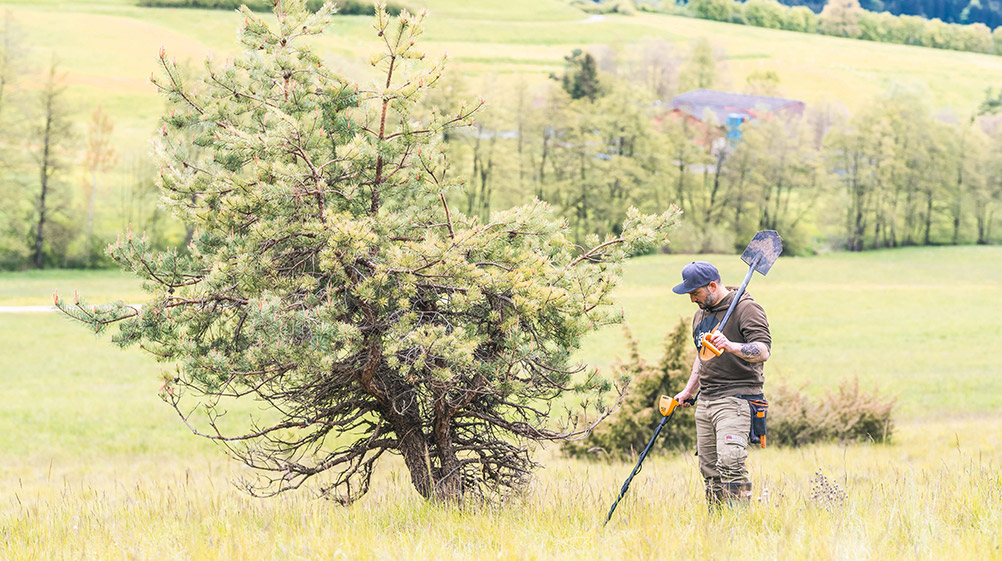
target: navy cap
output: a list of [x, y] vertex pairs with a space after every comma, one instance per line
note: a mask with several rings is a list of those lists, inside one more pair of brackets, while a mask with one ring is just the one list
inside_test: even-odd
[[715, 266], [708, 262], [702, 261], [695, 261], [683, 266], [682, 273], [683, 282], [673, 288], [673, 292], [677, 294], [686, 294], [720, 279], [719, 273]]

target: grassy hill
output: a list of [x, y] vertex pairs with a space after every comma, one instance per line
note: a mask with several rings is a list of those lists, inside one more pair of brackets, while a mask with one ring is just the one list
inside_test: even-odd
[[[453, 71], [474, 75], [497, 75], [501, 89], [517, 75], [536, 82], [561, 69], [562, 58], [573, 49], [602, 44], [625, 50], [643, 39], [656, 38], [670, 42], [680, 54], [691, 40], [705, 36], [726, 53], [728, 78], [735, 89], [741, 88], [748, 73], [761, 69], [775, 70], [780, 77], [783, 94], [810, 102], [839, 101], [851, 109], [859, 106], [893, 81], [913, 84], [928, 91], [933, 104], [961, 115], [969, 114], [1002, 72], [1002, 57], [860, 41], [743, 26], [657, 14], [613, 15], [593, 18], [556, 0], [493, 2], [466, 2], [458, 0], [423, 0], [431, 15], [427, 20], [424, 49], [431, 54], [449, 52]], [[117, 144], [127, 150], [142, 145], [153, 128], [162, 105], [148, 81], [161, 45], [175, 58], [199, 64], [209, 52], [218, 59], [235, 53], [235, 32], [240, 16], [234, 12], [135, 7], [130, 0], [82, 0], [77, 2], [8, 0], [5, 4], [31, 50], [22, 83], [28, 88], [38, 87], [52, 55], [60, 61], [81, 120], [99, 103], [115, 118]], [[332, 35], [319, 46], [333, 65], [350, 75], [363, 79], [365, 67], [362, 63], [374, 46], [369, 17], [346, 16], [337, 18]]]
[[[562, 72], [564, 58], [575, 48], [613, 49], [627, 57], [651, 38], [669, 43], [673, 60], [682, 60], [692, 40], [706, 36], [725, 56], [722, 87], [741, 91], [750, 72], [773, 70], [779, 76], [781, 93], [812, 105], [833, 102], [856, 110], [892, 84], [906, 84], [923, 91], [932, 106], [963, 121], [1002, 73], [1002, 57], [851, 40], [656, 14], [590, 16], [558, 0], [529, 0], [464, 2], [459, 0], [414, 0], [430, 10], [422, 47], [431, 57], [449, 53], [448, 73], [463, 76], [468, 97], [486, 96], [489, 102], [485, 117], [493, 110], [507, 111], [516, 90], [526, 85], [531, 95], [539, 95], [550, 74]], [[37, 116], [39, 100], [31, 95], [40, 88], [54, 57], [64, 73], [77, 138], [67, 144], [71, 166], [81, 164], [91, 113], [100, 105], [115, 122], [111, 142], [117, 149], [119, 164], [100, 179], [96, 197], [95, 233], [102, 239], [111, 239], [131, 222], [138, 229], [158, 228], [136, 217], [135, 189], [141, 178], [151, 176], [149, 141], [165, 105], [148, 79], [156, 71], [160, 48], [198, 73], [208, 55], [218, 62], [237, 53], [236, 33], [241, 16], [234, 11], [140, 8], [130, 0], [31, 1], [9, 0], [3, 5], [28, 53], [19, 60], [21, 73], [4, 95], [16, 105], [4, 115]], [[332, 68], [367, 84], [368, 58], [376, 46], [370, 18], [361, 16], [337, 16], [332, 31], [315, 45]], [[57, 177], [61, 189], [73, 190], [71, 207], [79, 214], [84, 207], [83, 172], [71, 168]], [[184, 233], [177, 223], [160, 226], [160, 237], [170, 243], [180, 242]], [[30, 174], [13, 182], [35, 189], [35, 172], [26, 164], [19, 173]], [[523, 193], [507, 193], [497, 193], [499, 206], [522, 201]], [[27, 208], [28, 193], [17, 195]], [[12, 157], [28, 160], [22, 149]]]

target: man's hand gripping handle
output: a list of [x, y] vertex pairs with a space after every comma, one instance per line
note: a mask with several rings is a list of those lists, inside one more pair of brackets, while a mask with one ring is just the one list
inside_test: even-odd
[[707, 349], [715, 355], [719, 357], [722, 353], [722, 351], [712, 344], [711, 339], [716, 330], [716, 328], [710, 332], [704, 334], [702, 339], [702, 343], [703, 347]]
[[[675, 408], [680, 406], [680, 403], [672, 397], [665, 395], [661, 395], [659, 403], [659, 410], [662, 415], [666, 417], [671, 416]], [[695, 404], [696, 396], [693, 397], [684, 401], [685, 404], [691, 405]]]

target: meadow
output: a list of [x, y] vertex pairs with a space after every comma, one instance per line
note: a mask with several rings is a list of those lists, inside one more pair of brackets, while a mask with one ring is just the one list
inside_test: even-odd
[[[250, 498], [231, 484], [247, 473], [210, 444], [192, 435], [158, 397], [161, 366], [134, 348], [123, 351], [56, 314], [0, 314], [0, 374], [0, 559], [578, 559], [721, 558], [735, 556], [752, 559], [928, 559], [942, 556], [1002, 560], [1002, 373], [992, 354], [1002, 334], [1002, 319], [997, 316], [1002, 275], [1002, 247], [915, 248], [911, 249], [780, 259], [767, 277], [756, 276], [748, 289], [768, 311], [775, 341], [766, 384], [786, 383], [820, 396], [849, 376], [898, 399], [897, 428], [891, 444], [828, 444], [799, 449], [753, 450], [750, 456], [756, 499], [747, 510], [706, 513], [695, 457], [685, 454], [649, 458], [607, 528], [601, 523], [633, 464], [566, 460], [553, 445], [535, 451], [543, 466], [527, 493], [497, 507], [433, 505], [417, 497], [401, 464], [394, 459], [381, 467], [366, 498], [345, 509], [305, 491], [264, 500]], [[645, 356], [657, 358], [663, 335], [693, 310], [691, 302], [670, 292], [688, 255], [656, 255], [629, 261], [617, 297]], [[0, 306], [50, 304], [53, 289], [69, 295], [75, 289], [95, 303], [116, 299], [142, 301], [139, 283], [118, 273], [0, 273]], [[585, 340], [578, 357], [604, 367], [624, 351], [621, 327], [611, 326]], [[712, 256], [727, 282], [739, 283], [745, 267], [736, 256]], [[812, 494], [818, 469], [846, 494]], [[691, 423], [691, 411], [672, 421]]]
[[[1002, 337], [1002, 247], [933, 247], [781, 259], [767, 277], [756, 276], [748, 289], [768, 311], [775, 341], [766, 384], [787, 384], [820, 399], [844, 380], [858, 379], [863, 389], [897, 397], [896, 430], [891, 444], [827, 444], [805, 448], [753, 450], [750, 459], [756, 497], [750, 508], [706, 513], [695, 457], [685, 454], [649, 458], [607, 528], [601, 524], [633, 463], [567, 460], [554, 445], [534, 450], [544, 467], [526, 493], [496, 507], [431, 504], [419, 499], [396, 457], [381, 466], [367, 497], [343, 508], [304, 491], [266, 500], [252, 499], [233, 486], [247, 470], [224, 457], [217, 447], [190, 434], [172, 410], [157, 398], [165, 366], [136, 349], [122, 350], [54, 313], [0, 314], [0, 560], [70, 559], [599, 559], [704, 558], [791, 559], [1002, 559], [1002, 368], [994, 354]], [[502, 5], [454, 0], [425, 0], [430, 11], [423, 47], [430, 55], [449, 51], [451, 71], [498, 85], [496, 96], [518, 83], [542, 84], [572, 49], [605, 44], [626, 53], [641, 39], [663, 39], [680, 55], [692, 39], [706, 37], [727, 53], [727, 72], [736, 90], [754, 70], [777, 70], [784, 94], [815, 104], [837, 100], [854, 110], [895, 82], [924, 89], [935, 106], [960, 116], [969, 115], [1002, 70], [1002, 57], [854, 41], [654, 14], [592, 18], [555, 0], [510, 0]], [[229, 12], [137, 8], [131, 0], [5, 0], [30, 52], [23, 66], [22, 88], [37, 89], [53, 54], [64, 69], [78, 123], [100, 103], [115, 119], [114, 141], [124, 156], [142, 152], [164, 106], [148, 81], [161, 45], [174, 57], [198, 65], [209, 52], [217, 59], [233, 55], [239, 15]], [[655, 255], [630, 260], [617, 299], [645, 357], [657, 359], [664, 336], [694, 311], [688, 299], [669, 292], [690, 255]], [[0, 272], [0, 306], [38, 306], [77, 292], [91, 303], [144, 300], [139, 281], [115, 271]], [[330, 64], [356, 79], [365, 79], [363, 60], [374, 46], [369, 18], [338, 17], [332, 35], [318, 44]], [[586, 338], [576, 356], [604, 371], [626, 351], [623, 328], [613, 325]], [[716, 262], [728, 284], [738, 284], [747, 268], [735, 255], [701, 257]], [[819, 470], [846, 495], [813, 493]], [[98, 205], [112, 209], [115, 194], [105, 189]], [[691, 423], [691, 410], [672, 422]]]
[[[970, 116], [1002, 70], [1002, 57], [878, 43], [720, 23], [661, 14], [611, 15], [593, 18], [557, 0], [515, 0], [503, 3], [424, 0], [416, 4], [429, 9], [421, 48], [432, 57], [449, 53], [449, 70], [474, 79], [473, 96], [502, 97], [515, 89], [516, 83], [539, 84], [562, 70], [563, 58], [574, 49], [607, 45], [628, 58], [641, 40], [658, 39], [670, 44], [675, 57], [682, 58], [692, 40], [706, 37], [725, 54], [725, 85], [741, 91], [750, 72], [775, 70], [784, 95], [806, 101], [810, 106], [833, 101], [855, 110], [894, 83], [925, 90], [933, 107], [960, 117]], [[115, 121], [114, 141], [123, 153], [141, 151], [155, 128], [163, 106], [148, 78], [156, 69], [157, 52], [163, 46], [171, 57], [199, 68], [209, 54], [217, 61], [237, 53], [236, 32], [241, 16], [229, 11], [141, 8], [126, 0], [35, 1], [7, 0], [2, 5], [10, 13], [24, 47], [30, 48], [21, 67], [20, 85], [28, 90], [39, 88], [54, 56], [67, 77], [68, 96], [81, 122], [100, 104]], [[332, 67], [357, 80], [366, 80], [366, 60], [376, 46], [370, 18], [362, 16], [337, 16], [331, 32], [316, 45]]]

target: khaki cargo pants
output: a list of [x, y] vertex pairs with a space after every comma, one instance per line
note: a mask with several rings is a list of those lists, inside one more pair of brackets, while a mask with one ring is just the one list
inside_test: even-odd
[[750, 409], [747, 401], [735, 396], [709, 400], [699, 398], [695, 414], [697, 434], [697, 448], [700, 470], [705, 480], [707, 499], [712, 504], [723, 499], [734, 498], [747, 499], [751, 494], [751, 481], [746, 465], [748, 438], [751, 421]]

